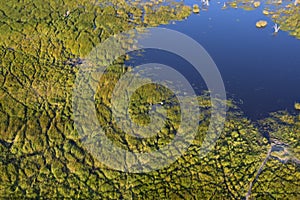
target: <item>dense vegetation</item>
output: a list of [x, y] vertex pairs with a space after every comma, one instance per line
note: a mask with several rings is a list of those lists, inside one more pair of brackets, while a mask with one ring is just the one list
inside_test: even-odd
[[[154, 26], [174, 20], [182, 20], [190, 14], [191, 9], [180, 3], [154, 1], [149, 3], [119, 1], [109, 3], [87, 0], [74, 1], [68, 0], [42, 1], [13, 0], [1, 2], [0, 8], [0, 134], [0, 198], [63, 198], [131, 199], [241, 199], [251, 193], [251, 197], [261, 199], [300, 199], [300, 173], [299, 161], [300, 157], [300, 114], [281, 112], [272, 114], [270, 118], [254, 123], [249, 120], [234, 106], [234, 102], [228, 102], [229, 110], [224, 129], [213, 150], [204, 158], [199, 157], [200, 145], [208, 127], [211, 106], [208, 95], [198, 96], [200, 112], [198, 134], [195, 141], [184, 155], [169, 167], [148, 173], [138, 174], [121, 172], [110, 169], [99, 162], [83, 147], [74, 126], [72, 112], [72, 94], [75, 77], [83, 58], [90, 52], [93, 47], [113, 34], [137, 27]], [[134, 151], [150, 151], [163, 146], [172, 139], [180, 121], [180, 111], [177, 100], [168, 89], [153, 84], [146, 87], [142, 87], [133, 95], [130, 107], [131, 117], [139, 124], [149, 124], [148, 112], [150, 108], [148, 104], [154, 104], [164, 100], [168, 115], [165, 127], [155, 137], [143, 140], [137, 140], [128, 136], [116, 127], [111, 116], [110, 103], [112, 89], [118, 80], [129, 68], [123, 65], [125, 57], [120, 59], [110, 66], [100, 82], [99, 91], [95, 98], [99, 121], [106, 131], [108, 136], [120, 147]], [[262, 165], [262, 171], [258, 172]]]

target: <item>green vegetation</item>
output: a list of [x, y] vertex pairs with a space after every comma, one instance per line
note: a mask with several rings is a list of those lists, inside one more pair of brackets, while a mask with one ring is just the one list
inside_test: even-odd
[[[153, 26], [173, 20], [180, 20], [190, 15], [191, 9], [180, 3], [153, 1], [145, 3], [121, 1], [113, 1], [109, 3], [87, 0], [73, 1], [69, 0], [44, 2], [10, 0], [0, 4], [0, 133], [0, 199], [38, 198], [139, 199], [240, 199], [245, 197], [251, 182], [255, 181], [250, 196], [259, 199], [273, 198], [284, 199], [299, 199], [300, 195], [298, 190], [300, 181], [299, 159], [300, 114], [291, 115], [285, 112], [274, 113], [271, 117], [256, 124], [245, 118], [234, 105], [234, 102], [227, 102], [230, 108], [224, 130], [212, 151], [205, 157], [200, 159], [199, 153], [203, 138], [208, 128], [211, 104], [208, 95], [199, 96], [200, 122], [196, 139], [183, 156], [170, 166], [160, 170], [142, 174], [124, 173], [110, 169], [99, 162], [83, 147], [74, 126], [71, 102], [74, 82], [78, 66], [93, 47], [113, 34], [137, 27]], [[149, 123], [150, 104], [155, 104], [164, 101], [168, 116], [165, 125], [156, 137], [140, 140], [131, 137], [121, 131], [114, 122], [111, 115], [111, 93], [117, 81], [130, 68], [123, 66], [125, 55], [109, 67], [100, 81], [99, 89], [95, 97], [95, 105], [99, 122], [105, 130], [108, 137], [122, 148], [138, 152], [145, 152], [162, 147], [172, 140], [180, 122], [180, 112], [178, 100], [169, 89], [152, 84], [138, 89], [131, 98], [130, 115], [136, 123], [144, 125]], [[274, 147], [270, 157], [256, 181], [255, 176], [269, 149]], [[270, 141], [262, 136], [265, 130], [271, 135]], [[279, 141], [287, 145], [274, 144]]]
[[258, 1], [255, 1], [253, 4], [254, 7], [256, 8], [260, 6], [262, 4]]
[[200, 11], [199, 5], [195, 4], [193, 6], [193, 12], [195, 13], [199, 13]]
[[300, 103], [295, 103], [294, 107], [295, 107], [296, 110], [300, 110]]
[[256, 27], [259, 28], [263, 28], [267, 26], [267, 21], [261, 20], [257, 22], [256, 23]]
[[291, 4], [284, 7], [280, 7], [272, 12], [273, 13], [270, 13], [273, 20], [277, 23], [281, 25], [281, 29], [285, 31], [288, 31], [290, 34], [291, 35], [299, 39], [300, 39], [300, 29], [299, 25], [300, 17], [300, 9], [299, 5], [297, 6]]
[[251, 10], [258, 7], [262, 5], [264, 10], [263, 9], [263, 14], [270, 18], [276, 23], [280, 25], [280, 30], [287, 31], [293, 36], [299, 39], [300, 39], [300, 28], [299, 24], [300, 18], [300, 8], [298, 4], [295, 4], [295, 1], [292, 1], [284, 2], [282, 0], [274, 1], [271, 0], [265, 1], [261, 4], [258, 0], [253, 3], [253, 1], [247, 0], [232, 0], [234, 1], [229, 1], [228, 4], [233, 8], [242, 8], [246, 10]]

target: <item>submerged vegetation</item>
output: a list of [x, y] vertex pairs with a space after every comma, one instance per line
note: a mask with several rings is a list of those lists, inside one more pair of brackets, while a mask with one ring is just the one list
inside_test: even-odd
[[[273, 113], [271, 117], [255, 123], [245, 118], [232, 101], [228, 102], [229, 111], [223, 132], [211, 152], [205, 157], [200, 159], [199, 153], [203, 138], [208, 128], [211, 104], [208, 95], [198, 96], [200, 111], [198, 133], [194, 142], [185, 154], [169, 167], [148, 173], [137, 174], [120, 172], [110, 169], [99, 162], [84, 148], [74, 126], [71, 102], [73, 87], [78, 67], [93, 47], [113, 34], [138, 27], [154, 26], [167, 23], [171, 20], [182, 20], [192, 12], [191, 8], [180, 3], [156, 1], [144, 2], [111, 1], [111, 3], [87, 0], [73, 1], [69, 0], [44, 2], [11, 0], [2, 2], [0, 6], [0, 135], [0, 198], [79, 198], [120, 199], [240, 199], [245, 197], [263, 199], [300, 199], [300, 173], [299, 161], [300, 157], [300, 115], [299, 110], [292, 115], [286, 112]], [[170, 90], [153, 84], [138, 89], [131, 98], [130, 115], [136, 123], [144, 125], [149, 123], [148, 115], [152, 105], [162, 102], [168, 116], [164, 127], [153, 138], [138, 140], [122, 132], [113, 121], [111, 110], [111, 97], [112, 89], [118, 80], [129, 68], [124, 66], [125, 55], [108, 68], [99, 85], [99, 89], [95, 97], [95, 105], [99, 122], [105, 130], [108, 137], [117, 145], [130, 151], [145, 152], [160, 148], [172, 140], [180, 122], [180, 110], [177, 99]], [[275, 19], [283, 28], [299, 36], [299, 27], [291, 28], [292, 19], [299, 19], [299, 7], [293, 6], [284, 11], [284, 17]], [[299, 104], [295, 104], [295, 109], [299, 109]], [[273, 15], [278, 11], [272, 11]]]

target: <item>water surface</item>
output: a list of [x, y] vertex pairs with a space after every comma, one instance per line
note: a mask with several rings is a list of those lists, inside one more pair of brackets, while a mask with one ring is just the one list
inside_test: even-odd
[[[270, 17], [265, 16], [262, 12], [265, 5], [262, 4], [259, 8], [248, 11], [241, 8], [234, 9], [228, 5], [226, 9], [222, 9], [224, 2], [211, 1], [209, 7], [205, 10], [201, 10], [199, 14], [193, 14], [185, 20], [160, 26], [179, 31], [189, 36], [201, 44], [208, 52], [215, 62], [223, 78], [227, 93], [232, 98], [240, 99], [242, 103], [240, 106], [247, 116], [255, 120], [268, 116], [269, 112], [274, 112], [280, 110], [286, 110], [293, 111], [295, 102], [300, 101], [300, 58], [299, 54], [300, 50], [300, 40], [292, 36], [287, 32], [280, 30], [278, 34], [274, 35], [273, 25], [275, 24]], [[196, 85], [196, 90], [199, 93], [206, 88], [203, 82], [198, 81], [202, 78], [195, 75], [195, 71], [182, 60], [177, 59], [173, 56], [162, 55], [148, 52], [142, 60], [167, 62], [171, 66], [187, 74], [188, 79]], [[267, 28], [260, 29], [256, 28], [255, 23], [262, 19], [268, 22]], [[201, 1], [186, 1], [190, 5], [197, 4], [201, 5]]]
[[[221, 10], [222, 3], [211, 1], [207, 11], [201, 10], [199, 15], [191, 14], [189, 7], [169, 1], [139, 1], [133, 2], [118, 0], [108, 1], [101, 0], [27, 1], [12, 0], [1, 2], [0, 7], [0, 186], [0, 199], [43, 199], [75, 199], [79, 198], [96, 199], [242, 199], [250, 197], [256, 199], [299, 199], [300, 120], [299, 114], [292, 115], [286, 112], [280, 112], [256, 124], [243, 116], [258, 119], [270, 112], [288, 108], [292, 110], [293, 105], [299, 98], [299, 40], [289, 35], [288, 31], [300, 38], [300, 26], [292, 21], [299, 19], [299, 7], [292, 6], [286, 15], [276, 19], [284, 31], [280, 31], [276, 37], [272, 35], [272, 21], [261, 13], [263, 5], [252, 12], [241, 9], [233, 9]], [[232, 105], [220, 137], [216, 140], [212, 149], [206, 157], [200, 158], [199, 153], [210, 122], [211, 106], [209, 96], [203, 95], [199, 96], [200, 116], [192, 115], [199, 122], [195, 139], [186, 151], [170, 166], [147, 173], [130, 173], [109, 168], [94, 155], [102, 141], [96, 131], [85, 130], [86, 136], [77, 134], [85, 126], [75, 125], [72, 100], [74, 85], [80, 67], [85, 63], [85, 59], [94, 47], [113, 35], [136, 28], [156, 26], [167, 27], [184, 33], [198, 41], [209, 53], [216, 63], [223, 77], [229, 97], [243, 100], [242, 109], [246, 112], [244, 116]], [[77, 99], [92, 102], [91, 107], [96, 110], [99, 124], [112, 144], [130, 152], [146, 152], [155, 151], [169, 144], [174, 138], [181, 121], [181, 108], [173, 93], [168, 89], [151, 84], [139, 88], [132, 96], [129, 108], [130, 116], [137, 125], [149, 124], [149, 105], [159, 104], [168, 111], [168, 116], [162, 128], [152, 138], [136, 138], [121, 129], [112, 116], [111, 94], [120, 77], [130, 70], [123, 65], [127, 57], [123, 56], [107, 69], [99, 82], [99, 89], [93, 98], [84, 99], [84, 94]], [[202, 80], [185, 60], [163, 51], [157, 52], [149, 50], [144, 53], [144, 57], [133, 57], [128, 63], [156, 62], [174, 67], [189, 79], [200, 95], [206, 87]], [[104, 158], [113, 165], [125, 156], [113, 156], [106, 152]], [[270, 24], [264, 29], [255, 29], [255, 22], [260, 19], [266, 19]], [[94, 77], [82, 82], [90, 88], [88, 84], [98, 79]], [[87, 148], [83, 141], [90, 141], [96, 148]], [[147, 163], [141, 162], [135, 167], [148, 166]], [[91, 124], [90, 116], [86, 116], [86, 123]], [[201, 1], [185, 1], [190, 5]], [[107, 52], [102, 58], [109, 57], [111, 52]], [[269, 138], [263, 138], [264, 133], [268, 133]], [[183, 141], [177, 141], [176, 145], [182, 145]], [[173, 155], [162, 155], [166, 158]]]

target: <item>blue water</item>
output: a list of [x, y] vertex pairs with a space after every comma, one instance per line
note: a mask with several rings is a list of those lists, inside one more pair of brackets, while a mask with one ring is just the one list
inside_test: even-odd
[[[223, 2], [219, 4], [215, 1], [211, 1], [210, 6], [207, 11], [200, 11], [200, 14], [193, 14], [186, 20], [172, 24], [160, 26], [178, 31], [187, 35], [201, 44], [214, 60], [222, 76], [228, 94], [242, 100], [241, 108], [250, 119], [256, 120], [267, 116], [271, 112], [281, 110], [286, 110], [293, 111], [294, 103], [300, 100], [300, 40], [291, 36], [286, 32], [280, 31], [275, 37], [272, 26], [275, 24], [267, 17], [262, 14], [263, 7], [250, 11], [246, 11], [242, 9], [236, 9], [230, 8], [222, 11]], [[156, 59], [161, 60], [168, 60], [167, 63], [177, 69], [179, 65], [187, 64], [177, 59], [169, 60], [167, 55], [159, 56], [157, 54], [151, 58], [151, 53], [146, 52], [145, 56], [152, 61]], [[185, 70], [185, 75], [190, 77], [198, 89], [205, 89], [201, 82], [197, 82], [200, 77], [195, 77], [195, 72], [190, 66], [180, 70]], [[268, 26], [263, 29], [257, 29], [254, 24], [261, 19], [268, 21]], [[200, 3], [200, 1], [189, 1], [188, 4]]]

